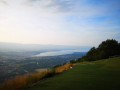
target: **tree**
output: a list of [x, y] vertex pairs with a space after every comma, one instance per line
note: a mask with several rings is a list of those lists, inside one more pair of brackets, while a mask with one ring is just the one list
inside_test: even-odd
[[99, 54], [98, 52], [99, 56], [99, 58], [102, 59], [103, 58], [107, 58], [111, 56], [118, 55], [119, 55], [120, 50], [119, 49], [120, 47], [118, 41], [111, 39], [113, 40], [107, 39], [109, 40], [104, 41], [99, 45], [97, 51], [98, 49]]
[[120, 43], [118, 43], [118, 41], [111, 39], [112, 40], [108, 39], [107, 40], [102, 42], [98, 47], [98, 48], [93, 47], [93, 48], [90, 49], [86, 55], [85, 57], [84, 55], [84, 59], [88, 61], [92, 61], [102, 59], [109, 58], [110, 56], [119, 55], [120, 55]]
[[83, 58], [79, 58], [75, 61], [78, 62], [83, 62], [84, 61]]
[[76, 63], [76, 61], [74, 60], [70, 60], [70, 63]]
[[86, 56], [88, 57], [86, 57], [88, 61], [92, 61], [96, 60], [97, 51], [95, 47], [91, 48], [88, 52]]

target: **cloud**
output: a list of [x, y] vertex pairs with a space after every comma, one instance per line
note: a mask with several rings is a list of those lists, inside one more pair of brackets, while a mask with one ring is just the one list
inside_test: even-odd
[[71, 10], [74, 5], [74, 0], [29, 0], [27, 1], [28, 5], [30, 5], [36, 7], [40, 7], [48, 9], [48, 8], [51, 9], [56, 10], [55, 13], [57, 11], [62, 12], [66, 12]]
[[27, 5], [33, 7], [39, 8], [41, 11], [46, 12], [58, 14], [69, 15], [67, 16], [72, 15], [79, 15], [79, 17], [89, 17], [93, 16], [91, 17], [99, 16], [103, 16], [105, 15], [107, 10], [106, 5], [107, 4], [102, 4], [99, 6], [100, 5], [96, 6], [98, 5], [92, 5], [89, 3], [87, 2], [90, 0], [28, 0], [24, 3]]
[[0, 0], [0, 5], [3, 5], [1, 4], [6, 5], [7, 5], [7, 2], [4, 0]]
[[[119, 39], [120, 31], [120, 25], [119, 21], [120, 17], [119, 18], [120, 13], [117, 11], [119, 11], [119, 7], [116, 1], [113, 3], [111, 3], [115, 0], [109, 0], [109, 2], [107, 2], [101, 3], [103, 2], [97, 0], [93, 0], [93, 1], [97, 1], [92, 3], [87, 1], [92, 1], [90, 0], [5, 0], [8, 5], [5, 8], [2, 4], [0, 7], [0, 41], [27, 43], [49, 44], [53, 44], [74, 45], [97, 45], [102, 41], [108, 38], [115, 38]], [[117, 7], [112, 7], [115, 6]]]

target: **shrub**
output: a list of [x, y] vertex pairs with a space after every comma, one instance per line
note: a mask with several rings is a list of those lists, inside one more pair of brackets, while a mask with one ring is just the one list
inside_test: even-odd
[[52, 68], [56, 68], [61, 66], [63, 65], [57, 65]]
[[70, 60], [70, 63], [76, 63], [76, 60]]
[[49, 77], [54, 74], [54, 71], [49, 69], [48, 70], [44, 72], [40, 72], [28, 74], [23, 75], [19, 76], [14, 77], [16, 78], [10, 79], [1, 84], [0, 85], [0, 90], [22, 90], [33, 85], [34, 83], [44, 78]]
[[56, 74], [63, 72], [68, 69], [69, 69], [71, 64], [69, 63], [66, 64], [55, 68], [54, 69]]

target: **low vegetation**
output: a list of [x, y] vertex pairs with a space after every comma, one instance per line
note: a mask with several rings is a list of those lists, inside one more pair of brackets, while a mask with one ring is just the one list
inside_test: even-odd
[[54, 68], [55, 70], [56, 75], [57, 74], [67, 70], [73, 65], [69, 63], [65, 64]]
[[53, 70], [49, 70], [49, 68], [47, 71], [34, 73], [22, 75], [20, 76], [16, 76], [15, 78], [11, 79], [8, 80], [1, 84], [0, 85], [0, 90], [21, 90], [27, 88], [25, 87], [30, 87], [31, 86], [38, 81], [44, 78], [50, 77], [50, 76], [54, 74]]
[[96, 61], [89, 62], [85, 63], [78, 64], [73, 67], [73, 68], [68, 70], [63, 73], [48, 79], [38, 83], [34, 86], [30, 88], [26, 89], [29, 90], [120, 90], [120, 57], [115, 57], [117, 58], [112, 58]]
[[0, 90], [23, 90], [24, 89], [32, 86], [37, 82], [41, 80], [52, 76], [63, 72], [69, 69], [72, 65], [73, 64], [68, 63], [67, 64], [59, 65], [56, 66], [52, 69], [50, 69], [46, 70], [45, 68], [45, 70], [41, 72], [41, 71], [39, 72], [28, 74], [23, 75], [19, 76], [14, 77], [16, 78], [10, 79], [8, 80], [3, 83], [0, 84]]

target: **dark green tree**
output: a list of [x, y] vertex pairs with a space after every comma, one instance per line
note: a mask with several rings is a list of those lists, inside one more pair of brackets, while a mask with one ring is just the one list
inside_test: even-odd
[[92, 61], [96, 60], [97, 51], [95, 47], [91, 48], [88, 52], [86, 56], [86, 58], [88, 61]]
[[93, 47], [93, 48], [90, 49], [86, 55], [81, 58], [83, 61], [83, 59], [87, 61], [95, 61], [96, 60], [108, 58], [112, 56], [120, 55], [120, 43], [117, 43], [119, 42], [113, 39], [107, 39], [107, 40], [102, 42], [98, 47], [98, 48]]
[[119, 49], [120, 47], [118, 41], [111, 39], [113, 40], [107, 39], [109, 40], [104, 41], [98, 46], [97, 51], [98, 49], [99, 59], [107, 58], [111, 56], [118, 55], [119, 55], [120, 50]]
[[76, 63], [76, 60], [70, 60], [70, 63]]

